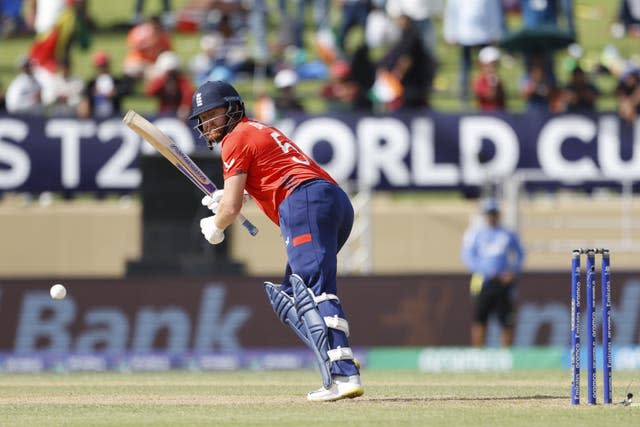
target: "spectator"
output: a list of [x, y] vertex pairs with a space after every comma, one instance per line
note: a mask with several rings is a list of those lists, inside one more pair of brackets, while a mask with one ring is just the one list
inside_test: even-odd
[[379, 68], [376, 72], [375, 79], [370, 91], [370, 96], [372, 100], [374, 111], [383, 113], [396, 111], [402, 108], [403, 96], [404, 88], [398, 78], [391, 72], [383, 68]]
[[144, 91], [145, 96], [154, 97], [158, 100], [158, 113], [162, 115], [174, 115], [183, 120], [188, 117], [191, 107], [191, 102], [194, 90], [190, 80], [183, 73], [180, 68], [180, 60], [174, 52], [169, 51], [161, 53], [156, 62], [156, 68], [160, 74], [159, 76], [150, 81]]
[[7, 89], [5, 100], [7, 111], [13, 114], [23, 114], [27, 113], [34, 114], [40, 114], [44, 112], [41, 97], [41, 88], [33, 74], [33, 64], [30, 58], [26, 57], [19, 58], [18, 66], [20, 70], [19, 74], [12, 80]]
[[315, 48], [319, 59], [325, 64], [330, 64], [341, 56], [342, 53], [338, 47], [335, 34], [331, 29], [326, 28], [318, 31], [315, 35]]
[[251, 0], [249, 3], [250, 7], [249, 16], [249, 24], [250, 32], [253, 37], [254, 54], [253, 55], [255, 61], [261, 66], [266, 68], [269, 62], [268, 41], [267, 33], [268, 29], [268, 25], [267, 21], [268, 17], [268, 8], [266, 0]]
[[520, 0], [502, 0], [502, 5], [505, 15], [513, 15], [520, 14], [521, 10], [520, 4]]
[[373, 0], [372, 7], [367, 17], [364, 33], [364, 43], [371, 48], [377, 48], [387, 46], [397, 41], [400, 35], [400, 31], [395, 24], [395, 19], [391, 18], [385, 9], [385, 0]]
[[640, 36], [640, 0], [620, 0], [620, 3], [617, 20], [612, 26], [611, 31], [613, 36], [617, 38], [623, 37], [626, 33], [635, 37]]
[[253, 108], [253, 115], [256, 120], [262, 123], [269, 124], [274, 124], [277, 118], [277, 113], [274, 100], [263, 88], [256, 95], [256, 96]]
[[370, 0], [340, 0], [341, 10], [341, 14], [342, 20], [338, 31], [337, 42], [338, 47], [344, 51], [347, 37], [350, 32], [355, 28], [359, 27], [364, 30], [369, 12], [371, 8], [371, 4]]
[[[175, 24], [175, 17], [173, 13], [170, 0], [162, 0], [162, 9], [161, 22], [164, 28], [174, 28]], [[136, 0], [135, 2], [134, 13], [132, 19], [132, 24], [137, 25], [143, 22], [143, 12], [145, 4], [145, 0]]]
[[71, 63], [66, 59], [61, 62], [61, 70], [55, 75], [50, 84], [43, 88], [42, 95], [43, 103], [49, 110], [50, 114], [57, 116], [75, 116], [83, 94], [85, 84], [82, 79], [72, 74]]
[[55, 27], [56, 23], [65, 10], [68, 4], [67, 0], [26, 0], [24, 6], [26, 20], [29, 28], [33, 30], [35, 34], [41, 36]]
[[[89, 44], [89, 28], [91, 24], [86, 11], [86, 0], [29, 0], [26, 6], [28, 13], [29, 19], [35, 31], [36, 35], [29, 54], [37, 68], [36, 75], [41, 84], [51, 78], [58, 70], [58, 66], [64, 61], [69, 59], [72, 45], [75, 40], [85, 50]], [[51, 74], [40, 78], [39, 71]]]
[[472, 1], [458, 0], [448, 0], [445, 7], [443, 27], [444, 37], [448, 43], [460, 46], [459, 85], [460, 90], [459, 97], [464, 106], [468, 103], [470, 90], [470, 77], [472, 70], [472, 52], [500, 40], [504, 26], [504, 19], [500, 0], [476, 0]]
[[[521, 6], [523, 29], [549, 28], [550, 27], [566, 30], [570, 34], [575, 35], [575, 24], [573, 6], [573, 0], [520, 0]], [[541, 56], [544, 62], [545, 72], [550, 78], [554, 85], [558, 83], [555, 74], [554, 53], [552, 50], [545, 50], [541, 52], [534, 52], [525, 54], [525, 70], [530, 71], [534, 56], [538, 57]]]
[[487, 223], [470, 227], [465, 233], [462, 250], [462, 259], [472, 274], [470, 290], [474, 305], [473, 318], [471, 329], [471, 344], [476, 347], [485, 345], [487, 324], [490, 315], [496, 313], [502, 328], [502, 346], [511, 346], [513, 342], [513, 331], [515, 307], [514, 296], [517, 276], [520, 272], [524, 261], [524, 252], [517, 234], [501, 226], [499, 205], [495, 199], [490, 198], [482, 201], [481, 208]]
[[621, 75], [615, 92], [618, 100], [618, 113], [622, 119], [631, 124], [635, 123], [637, 117], [640, 110], [640, 69], [633, 64], [629, 64], [626, 69]]
[[401, 15], [396, 22], [401, 31], [400, 40], [388, 50], [381, 63], [382, 68], [386, 69], [399, 81], [403, 88], [401, 100], [397, 108], [410, 109], [428, 107], [430, 91], [435, 72], [435, 61], [424, 48], [421, 40], [414, 27], [413, 21], [407, 15]]
[[128, 51], [124, 60], [123, 69], [125, 75], [135, 80], [142, 79], [151, 79], [154, 73], [153, 66], [156, 60], [161, 53], [171, 50], [171, 42], [169, 33], [162, 28], [160, 21], [158, 17], [152, 17], [146, 21], [132, 28], [127, 35], [127, 43]]
[[480, 71], [473, 84], [473, 89], [477, 104], [480, 111], [487, 112], [503, 111], [505, 108], [505, 92], [503, 83], [498, 73], [498, 65], [500, 57], [500, 52], [496, 47], [488, 46], [481, 49], [478, 56]]
[[320, 96], [327, 101], [329, 112], [352, 111], [354, 108], [354, 104], [356, 100], [358, 89], [357, 83], [353, 79], [351, 75], [351, 70], [349, 65], [346, 61], [340, 60], [332, 64], [330, 70], [330, 80], [321, 87]]
[[208, 58], [208, 63], [211, 68], [206, 73], [206, 78], [198, 80], [216, 80], [233, 81], [239, 74], [246, 73], [253, 73], [255, 67], [255, 63], [250, 54], [248, 47], [247, 29], [244, 27], [238, 27], [234, 26], [230, 15], [224, 14], [221, 18], [215, 31], [203, 37]]
[[103, 51], [96, 51], [92, 58], [95, 69], [95, 75], [88, 83], [85, 88], [81, 102], [78, 108], [78, 116], [84, 118], [90, 117], [105, 118], [121, 114], [121, 106], [123, 97], [131, 92], [132, 80], [125, 78], [120, 78], [113, 76], [110, 70], [111, 61], [109, 56]]
[[217, 61], [217, 50], [222, 42], [221, 38], [213, 34], [206, 34], [200, 38], [200, 44], [201, 52], [194, 56], [189, 62], [188, 68], [191, 74], [193, 81], [198, 85], [202, 84], [208, 80], [209, 75], [216, 65]]
[[233, 25], [230, 15], [224, 14], [220, 21], [217, 29], [217, 33], [221, 37], [221, 41], [217, 57], [222, 63], [222, 65], [230, 69], [234, 76], [240, 73], [252, 73], [255, 65], [248, 48], [248, 33], [246, 25]]
[[532, 58], [530, 71], [524, 75], [520, 82], [520, 94], [525, 98], [528, 111], [536, 111], [545, 112], [552, 111], [558, 92], [557, 88], [547, 68], [544, 54], [540, 54]]
[[[305, 7], [309, 0], [278, 0], [278, 8], [281, 16], [280, 23], [280, 44], [285, 46], [292, 45], [299, 49], [305, 49], [304, 37], [305, 23]], [[313, 12], [314, 29], [316, 32], [330, 26], [329, 19], [329, 0], [312, 0], [314, 9]], [[294, 4], [293, 14], [289, 5]]]
[[579, 65], [575, 65], [572, 70], [570, 80], [565, 87], [564, 92], [564, 100], [566, 107], [566, 111], [571, 112], [594, 112], [596, 109], [596, 103], [599, 93], [598, 89], [592, 82], [588, 80], [584, 71]]
[[[536, 28], [548, 26], [564, 28], [570, 33], [575, 34], [575, 23], [573, 7], [573, 0], [520, 0], [523, 28]], [[563, 17], [564, 22], [561, 22]]]
[[411, 18], [422, 41], [424, 47], [431, 55], [435, 60], [437, 56], [436, 34], [434, 18], [442, 12], [442, 0], [386, 0], [386, 10], [389, 16], [393, 18], [397, 18], [401, 15], [405, 15]]
[[372, 111], [373, 104], [369, 96], [369, 92], [374, 83], [376, 74], [376, 67], [370, 57], [369, 48], [366, 43], [362, 43], [352, 54], [350, 62], [350, 72], [351, 78], [355, 83], [357, 87], [356, 95], [353, 104], [353, 109], [360, 111]]
[[2, 0], [0, 3], [0, 38], [5, 38], [10, 37], [24, 31], [25, 25], [22, 14], [23, 0]]
[[289, 69], [283, 69], [277, 72], [274, 79], [274, 84], [277, 90], [277, 93], [274, 97], [275, 108], [277, 116], [281, 117], [284, 113], [297, 112], [304, 112], [305, 109], [300, 100], [296, 94], [296, 86], [298, 81], [298, 77], [296, 71]]

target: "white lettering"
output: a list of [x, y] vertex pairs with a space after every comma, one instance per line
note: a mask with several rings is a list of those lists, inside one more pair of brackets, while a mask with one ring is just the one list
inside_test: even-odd
[[621, 146], [619, 134], [620, 130], [620, 119], [616, 116], [612, 115], [610, 116], [602, 116], [599, 121], [598, 144], [598, 159], [601, 170], [604, 176], [622, 180], [628, 180], [632, 179], [637, 180], [640, 176], [640, 121], [636, 121], [634, 128], [634, 133], [632, 149], [632, 156], [630, 160], [626, 161], [621, 160], [620, 151]]
[[[461, 118], [459, 126], [460, 137], [459, 142], [463, 182], [467, 184], [476, 185], [482, 184], [486, 179], [496, 179], [512, 174], [516, 169], [520, 153], [517, 135], [509, 124], [497, 118], [483, 116], [485, 117], [467, 117]], [[491, 141], [495, 149], [495, 155], [490, 159], [483, 161], [479, 158], [481, 153], [483, 140]]]
[[24, 122], [17, 120], [5, 118], [0, 120], [0, 164], [4, 164], [8, 166], [7, 168], [0, 168], [0, 189], [10, 189], [21, 186], [29, 177], [31, 166], [29, 155], [15, 144], [5, 141], [5, 137], [12, 141], [19, 142], [23, 142], [28, 134], [28, 127]]
[[49, 137], [61, 139], [61, 161], [62, 183], [64, 188], [72, 189], [77, 187], [80, 183], [80, 141], [82, 137], [87, 138], [95, 135], [95, 123], [91, 121], [81, 121], [70, 119], [53, 119], [48, 121], [45, 127], [45, 135]]
[[391, 118], [364, 118], [358, 122], [356, 133], [359, 145], [359, 151], [358, 172], [360, 184], [366, 187], [373, 187], [379, 184], [383, 173], [391, 186], [408, 186], [410, 182], [410, 176], [408, 168], [404, 161], [410, 150], [409, 132], [406, 126], [398, 120]]
[[129, 369], [133, 371], [168, 371], [171, 367], [171, 361], [168, 355], [164, 354], [159, 354], [155, 355], [133, 355], [129, 360]]
[[600, 174], [593, 160], [589, 158], [584, 158], [577, 160], [566, 160], [561, 151], [563, 143], [569, 138], [577, 138], [587, 144], [595, 138], [596, 132], [596, 127], [592, 120], [586, 117], [574, 115], [568, 115], [549, 120], [540, 132], [537, 144], [538, 157], [542, 170], [550, 177], [569, 182], [595, 178]]
[[459, 179], [459, 174], [457, 165], [447, 164], [435, 164], [434, 129], [434, 125], [432, 120], [421, 118], [413, 120], [412, 127], [411, 171], [414, 185], [456, 185]]
[[296, 128], [294, 139], [301, 150], [311, 157], [313, 157], [313, 149], [315, 144], [321, 141], [328, 143], [331, 147], [332, 155], [330, 160], [321, 162], [324, 169], [335, 179], [339, 182], [347, 181], [353, 172], [356, 161], [356, 145], [353, 133], [350, 127], [342, 121], [324, 117], [305, 121]]
[[[305, 165], [311, 164], [304, 154], [294, 145], [291, 142], [288, 138], [278, 131], [273, 130], [270, 134], [271, 137], [276, 144], [282, 151], [285, 154], [289, 154], [290, 158], [293, 162]], [[289, 152], [295, 152], [296, 156], [294, 154]]]
[[72, 355], [67, 358], [65, 362], [65, 368], [69, 371], [104, 371], [108, 369], [107, 362], [105, 357], [88, 354], [86, 355]]
[[[156, 126], [178, 146], [180, 150], [187, 154], [190, 154], [194, 152], [196, 147], [193, 136], [188, 126], [180, 120], [175, 118], [168, 118], [159, 118], [153, 122], [155, 126]], [[145, 145], [154, 150], [147, 142]]]
[[[596, 119], [578, 115], [565, 115], [551, 118], [541, 129], [534, 147], [536, 156], [522, 157], [531, 151], [521, 154], [518, 136], [507, 121], [491, 116], [460, 117], [458, 129], [442, 129], [438, 128], [454, 122], [454, 116], [442, 125], [429, 116], [414, 116], [409, 126], [401, 120], [391, 117], [354, 117], [345, 123], [342, 118], [322, 117], [306, 119], [297, 125], [294, 120], [283, 120], [278, 123], [284, 135], [294, 134], [293, 140], [307, 156], [314, 157], [337, 181], [344, 182], [356, 175], [365, 186], [418, 187], [468, 185], [480, 185], [487, 179], [499, 179], [514, 172], [520, 163], [528, 169], [540, 164], [540, 170], [551, 179], [572, 183], [603, 177], [615, 180], [640, 180], [640, 122], [635, 124], [633, 135], [625, 130], [621, 134], [621, 121], [615, 114], [605, 114]], [[44, 129], [43, 142], [52, 146], [51, 139], [60, 139], [60, 170], [62, 188], [75, 189], [81, 185], [83, 168], [94, 167], [97, 160], [101, 166], [95, 173], [96, 188], [136, 189], [141, 181], [141, 172], [132, 166], [140, 152], [147, 155], [156, 151], [147, 143], [139, 143], [140, 139], [115, 118], [101, 123], [57, 118], [43, 121]], [[29, 152], [22, 146], [32, 142], [28, 123], [4, 116], [0, 121], [0, 190], [12, 190], [24, 185], [31, 178], [33, 166]], [[159, 118], [154, 122], [185, 154], [194, 153], [197, 147], [190, 128], [177, 118]], [[95, 138], [112, 149], [113, 155], [104, 154], [107, 149], [94, 153], [82, 153], [82, 142], [95, 142]], [[285, 138], [278, 136], [276, 140], [286, 152], [292, 152]], [[492, 158], [478, 158], [488, 146], [493, 153]], [[435, 141], [437, 129], [447, 140]], [[39, 160], [43, 153], [34, 151], [34, 159]], [[451, 157], [457, 151], [460, 157], [458, 163]], [[296, 155], [298, 161], [306, 162], [303, 157]], [[54, 152], [49, 156], [55, 159], [58, 154]], [[59, 187], [54, 181], [51, 187]]]
[[507, 349], [484, 349], [426, 348], [419, 353], [418, 360], [418, 367], [421, 372], [454, 372], [477, 371], [512, 371], [514, 363], [512, 353]]
[[97, 135], [101, 142], [105, 143], [117, 138], [122, 138], [122, 143], [115, 153], [96, 174], [96, 183], [98, 187], [115, 188], [135, 188], [139, 186], [141, 182], [141, 173], [139, 169], [130, 169], [129, 167], [138, 156], [139, 150], [139, 139], [134, 132], [126, 131], [120, 119], [114, 119], [102, 123], [98, 128]]

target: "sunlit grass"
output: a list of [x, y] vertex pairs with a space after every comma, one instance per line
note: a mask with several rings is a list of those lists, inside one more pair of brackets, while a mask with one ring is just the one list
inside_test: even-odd
[[[594, 426], [635, 425], [639, 415], [637, 407], [624, 407], [620, 405], [572, 406], [569, 401], [570, 377], [566, 371], [520, 371], [504, 373], [457, 373], [429, 374], [412, 371], [364, 371], [365, 395], [361, 398], [326, 404], [306, 402], [306, 392], [319, 386], [319, 376], [311, 371], [261, 372], [257, 371], [225, 372], [110, 373], [86, 374], [0, 375], [0, 426], [48, 425], [85, 426], [160, 425], [165, 426], [224, 425], [243, 426], [318, 426], [342, 424], [356, 426], [437, 426], [470, 425], [498, 427], [516, 426]], [[640, 379], [637, 372], [623, 374], [614, 375], [614, 400], [621, 401], [628, 381]]]

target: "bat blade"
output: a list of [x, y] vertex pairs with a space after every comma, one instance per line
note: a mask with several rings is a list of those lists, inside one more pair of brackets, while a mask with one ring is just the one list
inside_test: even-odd
[[[130, 109], [123, 118], [123, 122], [152, 146], [169, 161], [205, 194], [210, 195], [217, 189], [215, 185], [187, 154], [182, 151], [176, 144], [154, 125], [141, 115]], [[253, 237], [258, 233], [258, 229], [243, 215], [239, 214], [238, 219]]]

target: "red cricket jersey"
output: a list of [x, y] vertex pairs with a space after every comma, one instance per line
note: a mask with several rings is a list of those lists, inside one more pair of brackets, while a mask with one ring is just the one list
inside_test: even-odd
[[258, 205], [273, 222], [279, 225], [279, 218], [278, 209], [280, 204], [299, 184], [310, 179], [321, 178], [335, 184], [333, 178], [308, 156], [286, 136], [276, 128], [244, 118], [232, 131], [224, 137], [221, 143], [221, 155], [223, 163], [223, 173], [225, 179], [243, 173], [247, 175], [246, 190]]

